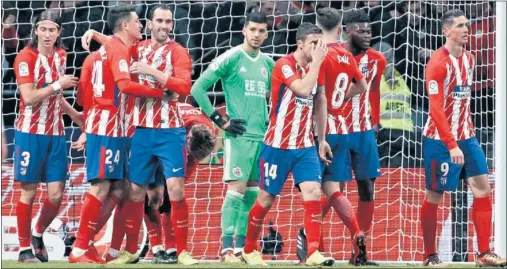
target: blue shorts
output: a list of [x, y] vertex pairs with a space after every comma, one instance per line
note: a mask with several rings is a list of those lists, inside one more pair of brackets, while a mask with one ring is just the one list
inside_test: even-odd
[[166, 181], [166, 177], [165, 177], [163, 172], [163, 168], [161, 164], [158, 164], [154, 175], [150, 182], [149, 183], [148, 187], [151, 188], [155, 188], [159, 186], [163, 186], [164, 185]]
[[87, 140], [86, 160], [87, 176], [88, 182], [97, 179], [123, 180], [126, 176], [127, 160], [128, 156], [127, 151], [127, 138], [121, 137], [110, 137], [92, 134], [86, 134]]
[[464, 155], [464, 164], [463, 166], [452, 163], [449, 151], [445, 144], [441, 141], [423, 137], [423, 155], [425, 168], [426, 188], [435, 191], [455, 191], [459, 182], [462, 168], [465, 168], [465, 177], [468, 178], [489, 173], [485, 155], [480, 145], [475, 137], [466, 140], [458, 141], [458, 145]]
[[145, 186], [149, 184], [153, 179], [156, 171], [157, 165], [161, 164], [163, 168], [163, 174], [166, 179], [172, 177], [185, 177], [186, 163], [186, 128], [157, 129], [137, 127], [132, 138], [130, 163], [129, 165], [130, 181], [138, 185]]
[[274, 148], [263, 144], [259, 159], [260, 178], [259, 181], [260, 188], [273, 195], [279, 195], [290, 172], [292, 173], [294, 178], [294, 182], [297, 187], [301, 182], [314, 181], [321, 182], [321, 172], [319, 160], [316, 147], [289, 150], [285, 149]]
[[15, 148], [14, 167], [14, 172], [15, 180], [22, 182], [47, 182], [66, 181], [68, 177], [68, 169], [66, 141], [65, 136], [56, 136], [32, 134], [15, 131], [15, 139], [14, 144]]
[[324, 177], [324, 181], [346, 182], [352, 180], [351, 168], [353, 170], [356, 180], [363, 180], [372, 178], [376, 178], [380, 176], [380, 163], [378, 151], [378, 147], [376, 141], [375, 134], [373, 130], [361, 132], [355, 132], [344, 135], [330, 135], [326, 136], [326, 139], [330, 145], [333, 151], [333, 157], [332, 164], [327, 169], [323, 169]]
[[339, 182], [344, 181], [348, 181], [352, 179], [351, 168], [351, 163], [350, 152], [348, 146], [348, 141], [349, 135], [345, 134], [345, 135], [332, 134], [334, 135], [327, 135], [326, 140], [330, 146], [332, 151], [333, 155], [332, 163], [327, 166], [324, 162], [321, 162], [321, 166], [323, 178], [321, 179], [324, 181], [335, 181]]

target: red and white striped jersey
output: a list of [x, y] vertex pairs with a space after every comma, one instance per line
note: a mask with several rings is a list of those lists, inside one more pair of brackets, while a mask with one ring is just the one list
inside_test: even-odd
[[[33, 83], [36, 89], [42, 88], [56, 81], [65, 74], [67, 54], [62, 48], [56, 49], [53, 55], [49, 57], [45, 56], [29, 46], [27, 46], [16, 56], [14, 64], [14, 69], [18, 85], [29, 83]], [[20, 99], [20, 110], [15, 123], [15, 129], [20, 132], [43, 135], [65, 135], [62, 116], [63, 110], [61, 105], [63, 100], [62, 93], [51, 96], [34, 105], [30, 106], [25, 105], [22, 96]]]
[[[145, 40], [137, 44], [137, 52], [138, 60], [148, 64], [169, 75], [178, 77], [182, 73], [186, 73], [183, 76], [190, 80], [191, 64], [190, 57], [187, 50], [179, 44], [172, 40], [163, 45], [158, 44], [154, 45], [151, 40]], [[150, 128], [177, 128], [183, 126], [183, 122], [177, 108], [177, 94], [167, 95], [160, 99], [141, 97], [134, 98], [133, 125]], [[154, 77], [150, 75], [140, 74], [138, 77], [139, 83], [154, 88], [165, 88], [165, 86]]]
[[[380, 123], [380, 86], [381, 78], [387, 62], [384, 56], [379, 52], [372, 48], [368, 48], [365, 52], [354, 56], [360, 70], [367, 83], [367, 91], [361, 94], [355, 96], [347, 100], [343, 106], [342, 114], [345, 119], [346, 126], [349, 133], [354, 132], [367, 131], [372, 129], [372, 125]], [[345, 43], [341, 43], [342, 47], [346, 48], [349, 44]], [[343, 128], [338, 127], [339, 134]]]
[[185, 103], [177, 103], [177, 105], [179, 112], [182, 117], [184, 126], [187, 130], [187, 133], [193, 125], [198, 124], [203, 124], [207, 126], [212, 130], [214, 130], [213, 124], [211, 122], [207, 116], [203, 114], [201, 110], [196, 108], [189, 104]]
[[293, 53], [283, 57], [276, 62], [272, 73], [271, 86], [271, 107], [268, 130], [265, 136], [264, 143], [269, 146], [282, 149], [297, 149], [306, 148], [314, 146], [313, 131], [313, 100], [317, 90], [317, 84], [314, 85], [312, 93], [306, 97], [298, 97], [289, 87], [295, 80], [300, 79], [308, 72], [308, 68], [303, 68], [298, 65]]
[[345, 120], [341, 114], [345, 95], [351, 84], [359, 81], [363, 79], [363, 76], [358, 67], [353, 55], [337, 43], [327, 44], [328, 52], [325, 59], [322, 64], [319, 73], [318, 84], [324, 86], [327, 99], [327, 110], [328, 114], [326, 134], [344, 134], [348, 133], [345, 122]]
[[475, 58], [469, 51], [463, 50], [462, 56], [458, 57], [451, 55], [445, 47], [442, 47], [433, 54], [426, 67], [426, 87], [430, 101], [429, 116], [422, 135], [432, 139], [442, 140], [450, 150], [458, 146], [456, 141], [464, 140], [475, 136], [475, 132], [470, 110], [471, 90], [473, 79], [473, 75], [475, 64]]
[[99, 53], [93, 59], [94, 62], [92, 76], [93, 97], [91, 106], [86, 119], [85, 133], [111, 137], [125, 137], [126, 133], [125, 118], [126, 114], [126, 98], [125, 94], [120, 94], [120, 91], [116, 83], [122, 79], [126, 79], [130, 80], [129, 68], [131, 59], [128, 48], [122, 42], [119, 38], [114, 37], [109, 40], [99, 49]]

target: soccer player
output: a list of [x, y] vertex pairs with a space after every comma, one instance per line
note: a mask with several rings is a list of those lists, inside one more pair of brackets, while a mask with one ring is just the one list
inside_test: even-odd
[[[245, 243], [246, 229], [249, 211], [256, 199], [259, 191], [258, 185], [259, 171], [258, 162], [263, 138], [266, 132], [266, 124], [268, 117], [266, 95], [271, 89], [270, 80], [274, 61], [266, 55], [260, 52], [260, 48], [268, 36], [267, 29], [267, 18], [262, 12], [252, 12], [247, 15], [243, 29], [244, 43], [229, 50], [213, 61], [208, 68], [193, 85], [191, 93], [206, 115], [225, 132], [224, 139], [224, 174], [223, 179], [227, 184], [227, 190], [222, 207], [221, 223], [223, 244], [220, 258], [224, 262], [240, 262], [239, 256]], [[224, 118], [213, 106], [209, 100], [206, 91], [221, 78], [229, 118]], [[234, 235], [237, 241], [233, 244]]]
[[88, 87], [93, 87], [93, 98], [87, 114], [85, 130], [87, 143], [87, 176], [92, 185], [83, 205], [77, 238], [73, 249], [69, 257], [69, 263], [105, 263], [90, 244], [95, 234], [95, 230], [100, 218], [101, 211], [105, 202], [112, 198], [115, 184], [123, 180], [125, 173], [127, 154], [125, 132], [125, 99], [119, 94], [123, 93], [138, 96], [148, 96], [160, 99], [164, 92], [160, 89], [152, 89], [131, 81], [129, 70], [131, 58], [128, 49], [132, 44], [141, 38], [141, 25], [133, 5], [122, 5], [111, 9], [108, 14], [107, 23], [114, 33], [114, 37], [106, 43], [92, 58], [93, 64], [92, 80]]
[[[145, 205], [145, 222], [147, 226], [149, 239], [153, 255], [152, 263], [171, 263], [176, 262], [176, 251], [174, 248], [172, 232], [172, 223], [170, 219], [170, 208], [169, 197], [165, 186], [163, 177], [158, 168], [155, 178], [155, 183], [149, 185], [148, 194]], [[183, 119], [187, 134], [187, 148], [188, 152], [186, 161], [187, 173], [186, 177], [191, 177], [197, 168], [198, 163], [209, 155], [212, 151], [215, 145], [215, 136], [213, 133], [214, 128], [210, 120], [201, 111], [186, 103], [178, 103], [178, 108]], [[164, 233], [165, 243], [165, 250], [162, 243], [162, 229]]]
[[[387, 62], [384, 56], [379, 52], [370, 47], [371, 37], [371, 28], [368, 16], [363, 9], [348, 10], [344, 15], [343, 23], [346, 27], [347, 42], [341, 43], [343, 47], [352, 53], [368, 85], [366, 92], [348, 99], [343, 106], [342, 113], [345, 120], [345, 126], [342, 133], [342, 128], [337, 128], [339, 134], [347, 134], [347, 144], [351, 153], [345, 162], [346, 166], [342, 167], [344, 172], [338, 181], [345, 182], [352, 180], [351, 167], [354, 172], [358, 190], [359, 200], [356, 216], [361, 231], [367, 236], [371, 226], [374, 210], [374, 181], [380, 174], [380, 163], [376, 141], [376, 133], [380, 128], [379, 120], [380, 116], [380, 81]], [[377, 264], [367, 260], [365, 251], [359, 254], [353, 252], [350, 263], [355, 264], [359, 261], [363, 265], [370, 265]]]
[[246, 242], [242, 256], [248, 265], [267, 265], [262, 259], [262, 255], [256, 249], [264, 218], [268, 212], [276, 197], [281, 192], [289, 173], [293, 173], [295, 185], [300, 189], [304, 203], [304, 224], [308, 237], [309, 257], [305, 263], [310, 266], [323, 265], [332, 265], [335, 260], [323, 256], [318, 250], [322, 220], [320, 199], [321, 193], [321, 171], [318, 154], [314, 142], [313, 133], [314, 99], [319, 101], [319, 106], [316, 106], [315, 117], [325, 122], [326, 114], [325, 94], [321, 86], [317, 90], [317, 79], [321, 65], [327, 51], [327, 47], [322, 41], [322, 31], [315, 25], [308, 23], [302, 23], [298, 28], [296, 36], [298, 48], [295, 52], [283, 57], [276, 62], [272, 75], [272, 88], [270, 120], [268, 129], [260, 156], [260, 191], [257, 199], [248, 216], [248, 228]]
[[[65, 75], [65, 70], [67, 55], [61, 44], [61, 22], [58, 13], [44, 10], [36, 20], [33, 32], [33, 40], [15, 57], [14, 70], [21, 95], [20, 104], [20, 111], [15, 123], [15, 149], [14, 166], [15, 180], [21, 182], [21, 193], [16, 208], [18, 235], [20, 246], [19, 263], [48, 262], [48, 255], [42, 237], [45, 230], [57, 215], [60, 206], [68, 171], [64, 129], [62, 116], [63, 112], [67, 113], [73, 121], [81, 125], [82, 121], [81, 115], [62, 97], [62, 90], [76, 86], [78, 81], [76, 77]], [[32, 232], [31, 230], [32, 214], [32, 206], [35, 195], [40, 182], [47, 182], [48, 197], [43, 203], [40, 216]]]
[[[322, 160], [323, 179], [322, 190], [327, 198], [322, 198], [323, 216], [327, 214], [329, 209], [328, 200], [351, 233], [355, 255], [352, 259], [356, 265], [357, 256], [361, 253], [365, 253], [365, 238], [353, 213], [350, 202], [339, 189], [341, 180], [350, 178], [350, 167], [343, 167], [349, 157], [348, 144], [345, 125], [344, 119], [341, 114], [342, 104], [346, 99], [366, 91], [367, 85], [352, 54], [340, 46], [337, 42], [341, 33], [341, 15], [335, 8], [322, 8], [317, 11], [317, 25], [323, 30], [323, 41], [327, 44], [328, 53], [321, 67], [319, 77], [319, 85], [324, 85], [327, 102], [327, 118], [323, 121], [317, 121], [317, 133], [319, 137], [319, 154]], [[300, 251], [307, 242], [302, 242], [297, 254], [302, 262], [306, 258], [306, 254]], [[298, 239], [306, 239], [305, 234], [300, 232]], [[324, 251], [323, 239], [318, 250]], [[330, 156], [326, 156], [326, 152], [331, 152]], [[332, 162], [326, 159], [332, 157]]]
[[507, 261], [491, 251], [489, 247], [491, 232], [492, 204], [490, 198], [491, 190], [488, 181], [488, 169], [484, 153], [476, 138], [470, 111], [471, 90], [475, 65], [475, 57], [463, 47], [469, 42], [469, 21], [461, 10], [449, 10], [442, 17], [443, 32], [446, 38], [446, 43], [432, 55], [426, 68], [426, 87], [430, 101], [429, 116], [423, 132], [423, 155], [425, 167], [426, 185], [426, 194], [421, 210], [420, 215], [424, 244], [424, 266], [441, 267], [446, 265], [439, 259], [435, 245], [435, 240], [437, 228], [437, 216], [438, 204], [445, 191], [455, 191], [462, 169], [465, 169], [467, 180], [474, 197], [472, 209], [472, 217], [476, 233], [479, 255], [476, 260], [477, 266], [505, 266]]

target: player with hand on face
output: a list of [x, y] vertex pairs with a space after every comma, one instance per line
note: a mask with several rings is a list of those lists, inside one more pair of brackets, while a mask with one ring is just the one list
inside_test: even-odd
[[[263, 139], [266, 131], [266, 123], [268, 119], [268, 113], [266, 97], [271, 88], [270, 80], [274, 61], [259, 50], [268, 36], [267, 29], [267, 18], [263, 13], [253, 12], [247, 15], [243, 30], [244, 40], [243, 44], [229, 50], [214, 60], [203, 74], [195, 82], [192, 88], [191, 93], [206, 115], [225, 132], [224, 139], [224, 174], [223, 179], [228, 185], [222, 208], [221, 223], [223, 244], [220, 258], [224, 262], [240, 262], [239, 256], [245, 243], [245, 239], [248, 214], [258, 194], [259, 189], [258, 185], [259, 171], [258, 163]], [[225, 118], [214, 108], [205, 92], [221, 78], [229, 119]], [[233, 244], [234, 235], [237, 241]]]
[[[67, 54], [61, 44], [60, 34], [62, 30], [60, 17], [57, 13], [46, 10], [37, 17], [33, 31], [33, 41], [17, 55], [14, 64], [14, 69], [21, 96], [19, 113], [15, 123], [14, 164], [15, 180], [21, 182], [21, 195], [16, 207], [16, 212], [20, 250], [18, 261], [24, 263], [48, 262], [48, 255], [43, 240], [43, 233], [57, 215], [63, 195], [68, 170], [65, 134], [62, 116], [63, 112], [67, 113], [77, 125], [82, 125], [82, 116], [63, 98], [62, 91], [76, 86], [78, 81], [76, 77], [65, 74]], [[39, 218], [31, 232], [32, 212], [32, 205], [40, 182], [46, 182], [47, 186], [48, 197], [43, 203]]]
[[477, 243], [479, 254], [476, 260], [477, 265], [483, 267], [505, 267], [507, 263], [505, 259], [494, 253], [489, 248], [491, 235], [492, 213], [491, 190], [488, 179], [488, 169], [485, 155], [476, 137], [470, 111], [471, 93], [475, 63], [475, 57], [468, 51], [463, 48], [469, 41], [470, 22], [461, 10], [449, 10], [442, 17], [443, 32], [446, 38], [446, 43], [432, 55], [426, 68], [426, 87], [430, 101], [429, 114], [423, 133], [423, 155], [425, 167], [426, 185], [426, 195], [420, 213], [424, 244], [424, 266], [439, 267], [447, 266], [439, 259], [435, 243], [437, 228], [437, 218], [438, 204], [445, 191], [455, 191], [459, 182], [461, 171], [465, 169], [466, 179], [473, 194], [472, 218], [477, 236]]
[[[366, 91], [367, 85], [352, 54], [340, 46], [337, 42], [341, 33], [341, 16], [337, 9], [331, 8], [322, 8], [317, 11], [317, 24], [323, 31], [323, 41], [327, 44], [328, 53], [321, 67], [319, 77], [319, 84], [324, 86], [326, 94], [316, 101], [316, 107], [327, 104], [327, 116], [323, 117], [324, 121], [316, 120], [319, 146], [319, 154], [322, 161], [323, 179], [322, 188], [324, 195], [321, 199], [324, 218], [331, 204], [351, 233], [355, 255], [352, 259], [356, 265], [359, 255], [366, 257], [365, 238], [353, 213], [351, 203], [340, 190], [340, 180], [348, 178], [347, 173], [343, 169], [349, 155], [347, 135], [341, 133], [345, 131], [345, 122], [341, 112], [343, 103], [349, 98]], [[297, 249], [297, 255], [302, 263], [306, 258], [306, 236], [303, 229], [298, 233], [298, 242], [302, 247]], [[323, 235], [321, 235], [319, 251], [324, 252]], [[349, 172], [350, 167], [345, 167]]]
[[86, 105], [88, 108], [85, 126], [87, 145], [87, 176], [92, 185], [83, 205], [77, 238], [69, 258], [69, 263], [105, 263], [90, 243], [94, 239], [101, 215], [105, 209], [105, 203], [114, 200], [116, 204], [120, 201], [119, 195], [123, 194], [123, 186], [122, 182], [126, 175], [126, 163], [128, 155], [125, 120], [126, 102], [123, 93], [135, 96], [149, 96], [155, 98], [161, 98], [163, 94], [162, 89], [152, 89], [131, 81], [129, 70], [131, 57], [128, 48], [141, 38], [141, 25], [133, 5], [122, 5], [111, 9], [108, 14], [107, 23], [114, 33], [114, 37], [105, 43], [97, 53], [92, 54], [93, 70], [86, 75], [91, 78], [91, 83], [82, 83], [87, 89], [83, 89], [87, 93], [93, 92], [91, 103]]
[[[307, 233], [308, 243], [308, 257], [306, 264], [312, 266], [329, 266], [334, 264], [334, 260], [323, 256], [318, 250], [322, 221], [322, 210], [320, 202], [321, 192], [321, 171], [318, 154], [315, 145], [313, 132], [314, 100], [320, 100], [325, 93], [323, 87], [317, 87], [318, 74], [327, 52], [327, 47], [322, 41], [322, 31], [315, 25], [308, 23], [303, 23], [299, 26], [296, 36], [298, 48], [295, 52], [283, 57], [276, 62], [271, 79], [272, 85], [271, 108], [269, 125], [260, 156], [259, 168], [261, 172], [259, 182], [261, 189], [254, 205], [249, 213], [248, 222], [247, 239], [242, 256], [248, 265], [267, 265], [262, 259], [262, 254], [257, 250], [257, 244], [264, 220], [276, 197], [281, 192], [289, 173], [293, 173], [295, 185], [301, 190], [302, 198], [304, 202], [304, 226]], [[315, 116], [318, 120], [326, 121], [326, 104], [322, 101], [319, 106], [315, 107]]]

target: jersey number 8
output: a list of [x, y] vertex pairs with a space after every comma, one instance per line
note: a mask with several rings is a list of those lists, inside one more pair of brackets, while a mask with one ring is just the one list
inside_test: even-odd
[[336, 80], [333, 93], [332, 96], [331, 104], [334, 109], [335, 109], [339, 108], [342, 104], [344, 100], [345, 96], [345, 92], [346, 92], [349, 79], [348, 75], [345, 73], [341, 73], [337, 76]]

